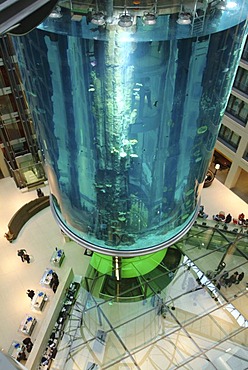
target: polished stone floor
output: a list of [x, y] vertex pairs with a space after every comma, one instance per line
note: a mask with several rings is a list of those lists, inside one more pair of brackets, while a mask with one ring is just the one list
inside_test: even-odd
[[[248, 357], [247, 353], [248, 341], [247, 329], [248, 309], [248, 292], [246, 288], [248, 272], [247, 234], [229, 232], [237, 226], [231, 224], [226, 235], [223, 229], [223, 223], [213, 230], [201, 225], [204, 220], [198, 218], [197, 223], [191, 231], [177, 246], [185, 255], [170, 285], [161, 293], [166, 309], [165, 315], [158, 315], [151, 302], [137, 303], [130, 310], [130, 305], [117, 304], [105, 301], [99, 306], [104, 319], [101, 325], [108, 334], [104, 349], [100, 351], [96, 349], [94, 336], [99, 323], [86, 320], [86, 311], [94, 317], [98, 302], [92, 302], [88, 312], [85, 307], [89, 308], [89, 297], [85, 297], [84, 291], [79, 295], [77, 305], [78, 309], [73, 321], [69, 321], [58, 353], [52, 365], [51, 369], [76, 370], [87, 369], [87, 364], [98, 363], [94, 369], [139, 369], [143, 370], [188, 369], [244, 370], [248, 368]], [[22, 192], [17, 189], [12, 179], [0, 179], [0, 246], [1, 250], [0, 269], [0, 296], [1, 300], [0, 315], [1, 348], [8, 351], [13, 340], [21, 341], [24, 337], [18, 329], [26, 314], [36, 315], [37, 324], [31, 337], [35, 343], [41, 332], [49, 307], [57, 297], [51, 290], [46, 291], [49, 299], [43, 311], [34, 313], [31, 309], [30, 300], [26, 294], [27, 289], [41, 290], [40, 280], [46, 268], [51, 267], [50, 259], [56, 247], [63, 248], [66, 256], [61, 268], [55, 268], [61, 281], [72, 266], [76, 276], [85, 277], [90, 258], [84, 255], [84, 249], [73, 242], [66, 242], [53, 218], [49, 208], [42, 211], [27, 223], [19, 235], [17, 240], [10, 244], [3, 236], [7, 229], [7, 225], [11, 217], [22, 205], [36, 197], [36, 191]], [[209, 226], [215, 226], [212, 216], [221, 210], [235, 217], [242, 212], [248, 216], [248, 205], [215, 179], [211, 187], [202, 190], [202, 201], [209, 216], [206, 221]], [[230, 274], [234, 271], [244, 272], [245, 276], [241, 283], [219, 289], [207, 277], [207, 272], [214, 271], [223, 259], [226, 264], [225, 268]], [[24, 247], [31, 254], [31, 264], [22, 263], [16, 251]], [[43, 187], [44, 194], [48, 194], [48, 187]], [[85, 325], [80, 325], [82, 317]], [[71, 343], [72, 333], [75, 340]]]

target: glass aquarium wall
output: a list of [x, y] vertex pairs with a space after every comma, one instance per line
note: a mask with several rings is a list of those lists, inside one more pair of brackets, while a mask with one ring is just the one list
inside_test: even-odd
[[179, 21], [182, 13], [175, 7], [166, 13], [161, 8], [156, 16], [156, 23], [147, 24], [138, 9], [130, 8], [123, 16], [130, 15], [130, 22], [127, 28], [127, 23], [113, 12], [108, 20], [93, 22], [95, 15], [77, 2], [77, 10], [71, 8], [75, 2], [61, 2], [58, 17], [50, 16], [39, 27], [28, 34], [14, 39], [27, 96], [42, 149], [50, 187], [53, 212], [63, 230], [79, 243], [101, 253], [126, 256], [150, 253], [172, 244], [188, 231], [196, 217], [202, 188], [241, 52], [246, 28], [247, 2], [240, 0], [222, 10], [213, 6], [211, 2], [201, 2], [205, 6], [200, 12], [192, 14], [190, 24]]

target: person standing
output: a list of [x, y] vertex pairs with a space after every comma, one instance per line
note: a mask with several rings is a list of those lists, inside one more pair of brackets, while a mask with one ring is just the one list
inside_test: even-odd
[[232, 284], [235, 284], [237, 280], [238, 274], [237, 270], [236, 272], [233, 272], [235, 273], [231, 275], [230, 278], [226, 280], [226, 284], [229, 288], [230, 286], [231, 288]]
[[35, 294], [34, 290], [32, 290], [28, 289], [26, 293], [31, 300], [32, 300], [35, 295]]
[[57, 273], [53, 271], [52, 276], [52, 278], [50, 282], [50, 286], [52, 289], [54, 293], [55, 293], [59, 284], [59, 279], [57, 274], [55, 274]]
[[23, 256], [24, 260], [23, 262], [26, 261], [29, 265], [30, 261], [30, 257], [27, 253]]
[[241, 272], [237, 277], [236, 284], [238, 284], [243, 280], [244, 276], [244, 272]]
[[39, 198], [44, 196], [44, 194], [40, 188], [39, 188], [37, 190], [36, 189], [37, 195]]
[[33, 344], [30, 337], [25, 338], [23, 341], [22, 341], [25, 346], [28, 353], [30, 353], [33, 347]]
[[21, 258], [22, 262], [23, 262], [27, 261], [25, 262], [30, 263], [30, 257], [26, 250], [25, 249], [21, 249], [17, 251], [17, 255]]
[[226, 216], [225, 223], [230, 223], [232, 221], [232, 217], [230, 213]]
[[24, 255], [25, 257], [26, 251], [25, 249], [21, 249], [17, 251], [17, 255], [21, 258], [22, 262], [25, 262]]

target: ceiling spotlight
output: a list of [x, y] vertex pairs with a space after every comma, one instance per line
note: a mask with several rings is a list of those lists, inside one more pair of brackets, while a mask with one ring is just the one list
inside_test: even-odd
[[50, 18], [58, 19], [62, 17], [61, 8], [60, 6], [56, 6], [53, 10], [49, 15]]
[[99, 26], [101, 26], [105, 24], [105, 20], [104, 15], [102, 12], [95, 12], [92, 16], [91, 23], [95, 24]]
[[130, 14], [126, 13], [125, 13], [121, 15], [119, 19], [118, 25], [121, 27], [128, 27], [132, 26], [132, 19]]
[[190, 13], [181, 12], [180, 14], [179, 12], [178, 18], [176, 22], [180, 25], [187, 25], [191, 24], [191, 17]]
[[146, 25], [152, 25], [156, 24], [156, 15], [153, 13], [144, 13], [143, 17], [142, 18], [143, 23]]

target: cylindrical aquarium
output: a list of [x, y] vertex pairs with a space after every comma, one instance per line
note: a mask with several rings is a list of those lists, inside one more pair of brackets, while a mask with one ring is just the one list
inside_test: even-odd
[[245, 34], [248, 4], [246, 0], [223, 0], [182, 1], [179, 5], [173, 1], [160, 0], [152, 2], [115, 1], [93, 2], [91, 7], [83, 1], [61, 1], [47, 19], [29, 34], [14, 38], [26, 93], [39, 137], [50, 187], [52, 208], [61, 228], [75, 241], [93, 250], [106, 254], [128, 256], [147, 254], [171, 245], [188, 231], [196, 218], [201, 191], [241, 52]]

